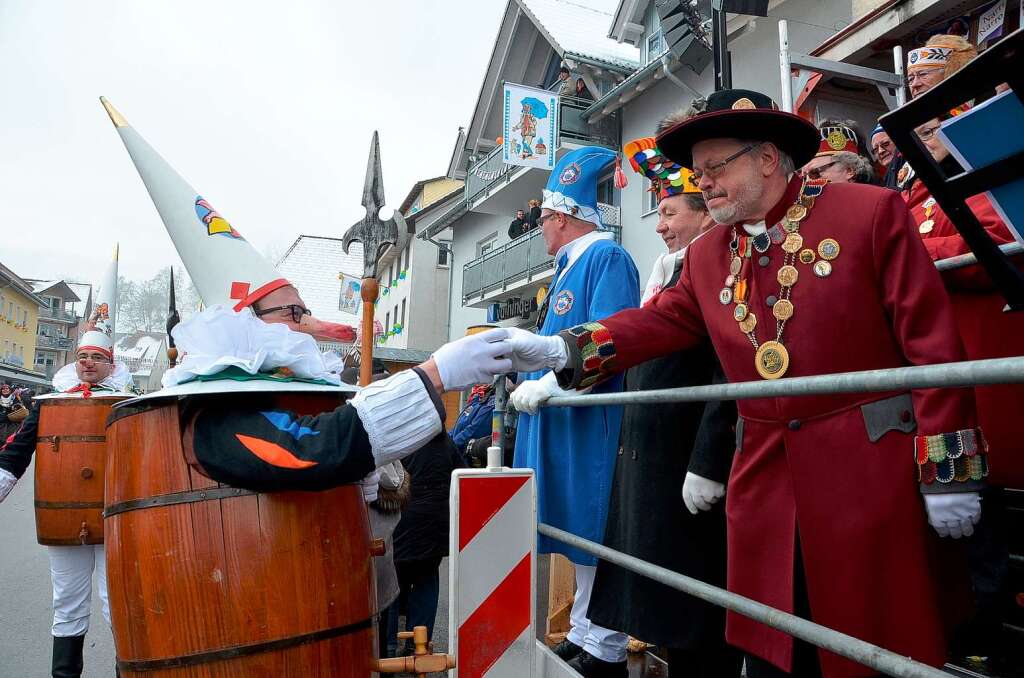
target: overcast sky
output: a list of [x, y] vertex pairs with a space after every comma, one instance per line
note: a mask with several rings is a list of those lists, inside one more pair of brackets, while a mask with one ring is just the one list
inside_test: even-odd
[[397, 207], [416, 180], [445, 174], [459, 125], [468, 124], [506, 0], [381, 0], [363, 3], [323, 0], [282, 2], [207, 0], [0, 0], [0, 261], [24, 278], [74, 278], [97, 283], [116, 239], [121, 245], [121, 274], [134, 279], [149, 278], [159, 268], [180, 260], [117, 134], [97, 99], [104, 94], [148, 142], [261, 251], [283, 251], [300, 233], [340, 237], [362, 214], [360, 199], [370, 136], [379, 129], [387, 203]]

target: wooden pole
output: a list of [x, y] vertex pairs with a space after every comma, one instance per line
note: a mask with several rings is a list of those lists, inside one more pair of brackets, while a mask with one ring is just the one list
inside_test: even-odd
[[359, 382], [360, 386], [366, 386], [372, 382], [372, 367], [374, 338], [374, 323], [375, 305], [379, 292], [379, 284], [377, 278], [362, 278], [360, 293], [363, 304], [362, 311], [362, 324], [360, 350], [360, 369]]

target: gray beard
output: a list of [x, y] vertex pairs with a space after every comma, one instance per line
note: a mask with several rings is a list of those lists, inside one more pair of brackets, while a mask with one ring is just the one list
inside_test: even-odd
[[731, 205], [730, 206], [713, 209], [709, 209], [709, 213], [716, 222], [722, 224], [732, 224], [737, 222], [736, 216], [738, 211], [738, 205]]

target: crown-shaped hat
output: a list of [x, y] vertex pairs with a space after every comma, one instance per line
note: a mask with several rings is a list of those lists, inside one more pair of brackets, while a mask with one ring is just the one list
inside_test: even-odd
[[77, 350], [93, 350], [101, 352], [109, 358], [113, 358], [114, 335], [116, 318], [117, 287], [118, 271], [118, 248], [115, 244], [114, 255], [93, 297], [94, 301], [90, 315], [85, 324], [84, 331], [80, 337]]
[[597, 205], [597, 185], [607, 167], [615, 162], [618, 153], [607, 148], [592, 146], [587, 146], [575, 150], [562, 157], [553, 169], [543, 193], [542, 207], [565, 213], [603, 228]]
[[102, 96], [101, 101], [131, 157], [172, 240], [205, 306], [225, 305], [237, 311], [254, 303], [274, 290], [290, 284], [209, 202], [193, 188], [128, 124], [126, 119]]
[[631, 141], [624, 146], [623, 152], [634, 171], [647, 177], [651, 183], [650, 190], [656, 194], [659, 202], [671, 196], [687, 193], [699, 193], [700, 189], [690, 181], [692, 172], [664, 156], [658, 148], [654, 137], [645, 137]]
[[832, 155], [842, 152], [858, 153], [858, 139], [855, 130], [846, 125], [837, 124], [835, 125], [828, 125], [820, 128], [821, 139], [816, 157]]

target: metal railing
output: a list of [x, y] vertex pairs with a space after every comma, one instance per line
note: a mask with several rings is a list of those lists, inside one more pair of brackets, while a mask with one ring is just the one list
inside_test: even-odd
[[39, 309], [39, 317], [46, 319], [51, 319], [69, 322], [77, 322], [77, 316], [72, 312], [67, 311], [63, 309], [44, 306]]
[[36, 336], [36, 348], [46, 348], [60, 350], [68, 350], [73, 347], [71, 339], [64, 337], [55, 337], [41, 334]]
[[[462, 293], [464, 305], [475, 297], [479, 298], [496, 290], [503, 290], [519, 282], [526, 282], [554, 268], [554, 257], [548, 253], [541, 229], [535, 229], [465, 264], [463, 268], [463, 282]], [[616, 242], [621, 242], [621, 228], [618, 224], [619, 218], [619, 208], [609, 205], [598, 204], [606, 230], [614, 234]]]

